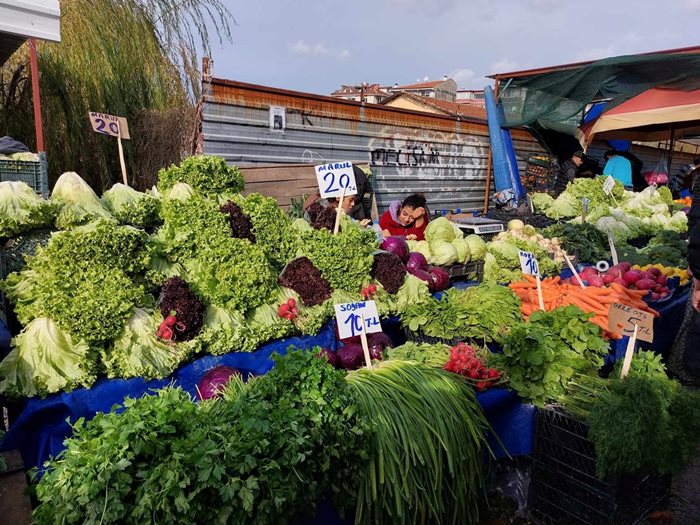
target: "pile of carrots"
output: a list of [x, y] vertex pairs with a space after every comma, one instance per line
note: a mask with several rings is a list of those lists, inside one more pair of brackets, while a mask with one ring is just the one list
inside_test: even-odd
[[[608, 314], [611, 303], [620, 303], [650, 313], [656, 317], [660, 314], [648, 306], [641, 298], [649, 292], [645, 290], [630, 290], [614, 282], [608, 287], [588, 287], [582, 288], [576, 284], [561, 283], [559, 277], [548, 278], [541, 280], [544, 309], [550, 311], [558, 307], [571, 305], [579, 307], [583, 312], [595, 314], [590, 320], [601, 328], [604, 334], [611, 339], [620, 339], [622, 334], [618, 331], [610, 331], [608, 324]], [[526, 319], [534, 312], [539, 310], [539, 304], [536, 279], [529, 275], [524, 275], [525, 281], [512, 283], [508, 286], [521, 298], [521, 311]]]

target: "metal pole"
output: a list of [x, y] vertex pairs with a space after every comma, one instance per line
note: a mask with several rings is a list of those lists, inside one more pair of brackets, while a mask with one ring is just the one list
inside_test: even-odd
[[672, 169], [672, 161], [674, 152], [675, 144], [675, 127], [671, 125], [671, 134], [669, 146], [668, 169], [668, 174], [670, 178]]
[[36, 41], [30, 38], [29, 42], [31, 78], [34, 116], [37, 152], [41, 152], [45, 151], [44, 146], [42, 121], [41, 112], [40, 96], [38, 70], [38, 62], [36, 50]]
[[[484, 214], [488, 213], [489, 208], [490, 188], [492, 176], [492, 154], [491, 145], [489, 139], [489, 148], [487, 164], [486, 183], [485, 196], [483, 212]], [[494, 98], [498, 101], [499, 83], [499, 77], [497, 76], [494, 81], [495, 82], [494, 93]]]

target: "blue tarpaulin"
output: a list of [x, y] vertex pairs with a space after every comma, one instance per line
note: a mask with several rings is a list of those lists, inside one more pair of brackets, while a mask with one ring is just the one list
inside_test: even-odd
[[[70, 392], [52, 395], [44, 399], [31, 399], [20, 416], [8, 432], [0, 450], [18, 449], [22, 454], [26, 468], [39, 466], [63, 449], [63, 440], [70, 435], [69, 421], [73, 422], [82, 417], [89, 421], [97, 412], [108, 412], [115, 404], [121, 404], [127, 396], [138, 397], [170, 384], [179, 386], [195, 397], [197, 383], [205, 372], [218, 365], [227, 365], [255, 375], [265, 374], [274, 365], [270, 358], [274, 352], [283, 353], [291, 345], [304, 350], [319, 346], [335, 350], [337, 346], [332, 322], [316, 336], [296, 337], [272, 342], [251, 353], [236, 352], [221, 356], [205, 356], [181, 368], [170, 377], [161, 380], [125, 379], [100, 379], [90, 389], [82, 388]], [[532, 438], [534, 426], [534, 408], [529, 405], [523, 405], [513, 392], [502, 389], [493, 389], [478, 395], [479, 401], [496, 434], [512, 456], [531, 453], [532, 448]], [[506, 454], [492, 437], [491, 444], [498, 457], [502, 457]]]

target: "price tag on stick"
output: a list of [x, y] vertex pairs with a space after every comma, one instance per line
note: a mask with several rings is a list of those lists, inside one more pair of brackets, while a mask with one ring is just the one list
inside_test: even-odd
[[373, 300], [339, 304], [334, 305], [335, 315], [340, 339], [344, 339], [352, 337], [359, 336], [364, 333], [377, 333], [382, 331], [376, 304]]
[[545, 310], [544, 306], [541, 282], [541, 278], [536, 258], [531, 252], [520, 251], [519, 254], [520, 258], [521, 268], [524, 274], [532, 275], [536, 277], [537, 284], [538, 298], [540, 309]]
[[608, 233], [608, 238], [613, 264], [615, 266], [619, 264], [618, 254], [617, 254], [615, 246], [613, 237], [612, 237], [611, 233]]
[[123, 183], [128, 186], [128, 182], [122, 143], [122, 139], [126, 140], [130, 138], [127, 121], [126, 118], [94, 112], [89, 112], [89, 116], [92, 127], [95, 132], [106, 135], [112, 136], [117, 138], [118, 149], [121, 169], [123, 178]]
[[603, 185], [604, 193], [612, 198], [614, 203], [616, 207], [619, 207], [613, 194], [612, 191], [615, 185], [615, 180], [612, 176], [608, 175]]
[[621, 333], [624, 336], [631, 337], [634, 333], [638, 339], [652, 344], [654, 337], [654, 318], [651, 313], [637, 309], [621, 303], [611, 303], [608, 315], [608, 331]]
[[620, 378], [623, 379], [628, 375], [631, 364], [639, 328], [635, 323], [632, 336], [629, 338], [621, 371]]
[[326, 198], [339, 197], [344, 188], [346, 196], [357, 194], [357, 186], [351, 161], [346, 161], [319, 165], [315, 166], [315, 170], [320, 194], [322, 198]]

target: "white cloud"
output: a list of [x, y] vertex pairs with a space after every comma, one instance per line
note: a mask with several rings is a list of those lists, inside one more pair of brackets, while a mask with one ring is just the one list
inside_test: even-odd
[[469, 68], [462, 68], [454, 71], [448, 75], [448, 77], [454, 79], [460, 89], [480, 89], [489, 82], [483, 77], [479, 75]]
[[673, 2], [678, 10], [687, 11], [693, 11], [700, 10], [700, 0], [675, 0]]
[[513, 71], [517, 68], [517, 63], [506, 58], [504, 58], [492, 64], [490, 68], [490, 74], [500, 73], [504, 73]]
[[288, 46], [290, 51], [295, 54], [302, 56], [311, 56], [316, 57], [331, 56], [340, 59], [345, 59], [350, 57], [351, 53], [347, 48], [339, 51], [327, 47], [322, 41], [315, 44], [310, 44], [303, 40], [299, 40]]

